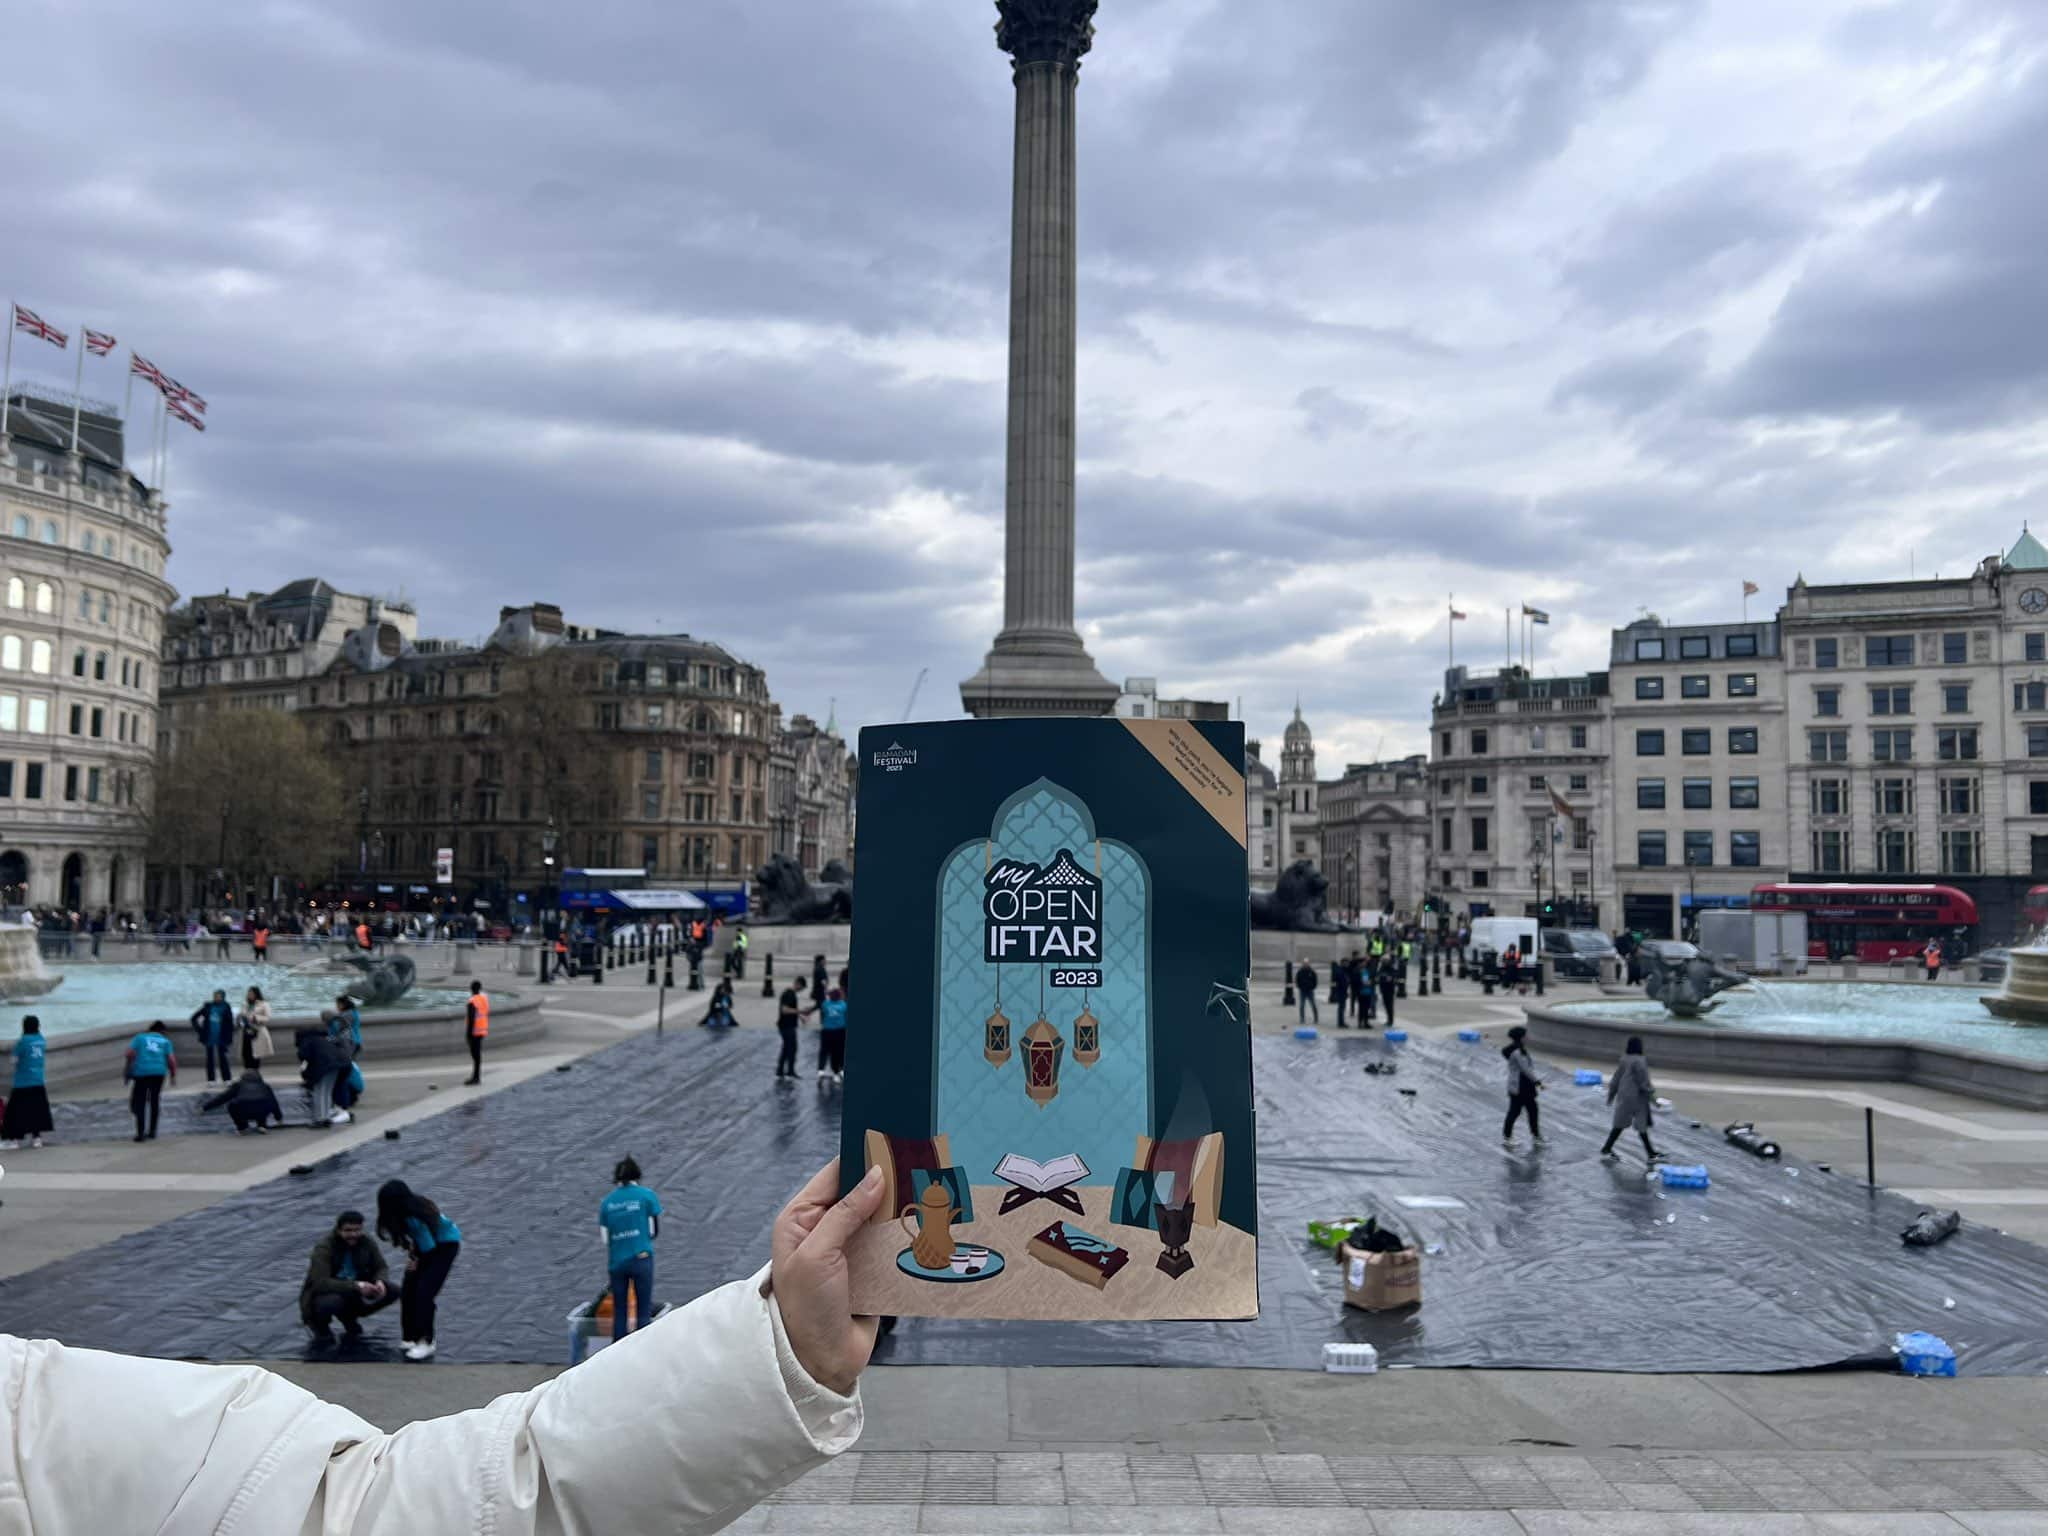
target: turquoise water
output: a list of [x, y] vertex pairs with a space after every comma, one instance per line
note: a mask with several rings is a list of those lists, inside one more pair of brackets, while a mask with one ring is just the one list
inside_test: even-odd
[[[277, 961], [263, 966], [246, 963], [73, 963], [44, 962], [64, 978], [58, 988], [38, 999], [0, 1004], [0, 1052], [13, 1042], [25, 1014], [37, 1014], [45, 1034], [54, 1037], [115, 1024], [146, 1023], [160, 1017], [176, 1030], [218, 987], [238, 1009], [249, 985], [260, 986], [276, 1015], [314, 1014], [348, 988], [353, 973], [329, 972], [321, 961], [301, 970]], [[465, 993], [451, 988], [414, 986], [396, 1006], [407, 1009], [457, 1006]]]
[[[1832, 982], [1763, 982], [1730, 990], [1708, 1013], [1683, 1023], [1710, 1028], [1861, 1039], [1919, 1040], [2034, 1061], [2048, 1060], [2048, 1027], [2015, 1026], [1993, 1018], [1977, 1000], [1991, 990], [1967, 986]], [[1645, 999], [1566, 1002], [1559, 1010], [1624, 1021], [1656, 1022], [1670, 1018], [1661, 1005]]]

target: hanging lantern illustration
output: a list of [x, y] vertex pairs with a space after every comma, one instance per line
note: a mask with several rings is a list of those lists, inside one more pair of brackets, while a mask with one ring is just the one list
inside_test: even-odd
[[1084, 1067], [1091, 1067], [1100, 1059], [1100, 1023], [1084, 1001], [1084, 1008], [1073, 1022], [1073, 1060]]
[[1008, 1061], [1012, 1053], [1011, 1037], [1012, 1029], [1011, 1022], [998, 1005], [985, 1022], [984, 1057], [993, 1066], [1000, 1067]]
[[1025, 1031], [1022, 1038], [1027, 1096], [1042, 1108], [1058, 1094], [1061, 1059], [1066, 1045], [1063, 1037], [1041, 1014]]

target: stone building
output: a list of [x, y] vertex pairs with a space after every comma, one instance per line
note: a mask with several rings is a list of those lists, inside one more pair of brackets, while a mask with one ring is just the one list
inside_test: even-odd
[[1428, 891], [1430, 840], [1429, 770], [1426, 758], [1419, 754], [1398, 761], [1348, 765], [1343, 777], [1320, 785], [1318, 837], [1330, 911], [1355, 921], [1367, 913], [1392, 913], [1406, 921], [1416, 916]]
[[157, 736], [158, 649], [166, 610], [176, 594], [163, 576], [169, 553], [164, 500], [124, 468], [122, 422], [108, 411], [83, 410], [73, 439], [73, 407], [18, 388], [10, 394], [7, 431], [0, 435], [0, 903], [62, 906], [76, 911], [141, 908], [152, 766]]
[[[550, 844], [561, 867], [642, 868], [659, 881], [686, 886], [730, 886], [751, 876], [769, 852], [769, 765], [778, 716], [763, 673], [714, 644], [684, 635], [640, 636], [569, 626], [551, 604], [503, 609], [497, 629], [481, 647], [409, 641], [389, 616], [350, 634], [326, 672], [306, 680], [300, 707], [328, 738], [360, 806], [362, 869], [341, 883], [414, 888], [497, 906], [544, 898], [553, 875], [542, 859]], [[436, 852], [453, 849], [453, 882], [435, 881]]]
[[1312, 732], [1297, 702], [1292, 719], [1284, 731], [1280, 770], [1274, 796], [1276, 819], [1274, 846], [1277, 872], [1304, 859], [1322, 868], [1315, 755]]
[[341, 592], [319, 578], [304, 578], [269, 593], [195, 595], [166, 616], [161, 652], [161, 746], [166, 755], [176, 750], [177, 733], [188, 726], [203, 703], [219, 702], [229, 709], [263, 708], [288, 711], [300, 706], [305, 679], [322, 674], [339, 653], [346, 635], [371, 625], [388, 625], [405, 645], [417, 640], [417, 617], [410, 604]]
[[1261, 742], [1249, 739], [1246, 744], [1247, 836], [1247, 864], [1250, 885], [1253, 889], [1271, 891], [1281, 867], [1276, 857], [1279, 844], [1277, 820], [1278, 790], [1276, 774], [1261, 759]]
[[786, 728], [778, 728], [770, 761], [770, 852], [787, 854], [799, 864], [808, 879], [817, 880], [826, 864], [837, 861], [851, 867], [855, 760], [831, 719], [821, 728], [811, 716], [793, 715]]
[[2048, 881], [2048, 550], [2025, 530], [2009, 552], [1987, 558], [1966, 578], [1820, 586], [1795, 582], [1781, 611], [1790, 745], [1787, 798], [1793, 879], [1936, 880], [1962, 889], [1977, 901], [1985, 943], [2021, 932], [2018, 908], [2029, 884]]
[[1433, 705], [1430, 761], [1431, 814], [1435, 833], [1427, 882], [1456, 918], [1491, 913], [1523, 916], [1563, 890], [1564, 918], [1584, 923], [1604, 922], [1603, 830], [1611, 824], [1611, 728], [1607, 672], [1539, 679], [1520, 666], [1484, 673], [1451, 667]]
[[1790, 860], [1786, 804], [1787, 704], [1778, 625], [1772, 621], [1711, 625], [1666, 625], [1649, 616], [1613, 633], [1609, 668], [1614, 765], [1613, 828], [1607, 842], [1622, 922], [1645, 937], [1675, 938], [1689, 930], [1692, 912], [1704, 907], [1746, 906], [1753, 886], [1786, 879]]
[[1119, 718], [1226, 721], [1232, 718], [1229, 704], [1223, 701], [1160, 697], [1157, 679], [1152, 677], [1127, 677], [1112, 713]]

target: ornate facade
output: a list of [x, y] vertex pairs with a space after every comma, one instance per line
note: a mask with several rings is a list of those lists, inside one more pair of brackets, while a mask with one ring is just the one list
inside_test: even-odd
[[169, 551], [164, 500], [125, 470], [121, 421], [111, 414], [83, 411], [74, 441], [72, 409], [17, 389], [9, 400], [9, 431], [0, 437], [0, 829], [0, 901], [83, 911], [141, 906], [152, 765], [157, 736], [158, 649], [166, 609], [175, 595], [164, 576]]
[[807, 878], [817, 879], [826, 865], [838, 860], [851, 868], [855, 760], [832, 720], [821, 727], [808, 715], [798, 714], [778, 734], [771, 762], [771, 852], [787, 854], [801, 866]]
[[1399, 761], [1348, 765], [1343, 777], [1319, 786], [1319, 841], [1330, 910], [1356, 922], [1369, 913], [1391, 913], [1404, 920], [1415, 918], [1428, 891], [1429, 843], [1428, 765], [1419, 754]]

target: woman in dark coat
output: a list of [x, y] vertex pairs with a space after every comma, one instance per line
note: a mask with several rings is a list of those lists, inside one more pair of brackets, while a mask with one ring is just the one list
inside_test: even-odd
[[1629, 1037], [1625, 1051], [1609, 1081], [1605, 1095], [1613, 1108], [1612, 1128], [1601, 1150], [1602, 1158], [1613, 1158], [1616, 1142], [1624, 1130], [1633, 1127], [1641, 1140], [1648, 1160], [1655, 1164], [1661, 1157], [1649, 1135], [1655, 1093], [1640, 1037]]
[[45, 1084], [46, 1047], [38, 1017], [31, 1014], [23, 1019], [22, 1034], [12, 1049], [13, 1066], [11, 1086], [6, 1096], [4, 1114], [0, 1114], [0, 1144], [17, 1145], [25, 1141], [32, 1147], [42, 1147], [44, 1134], [54, 1129]]

